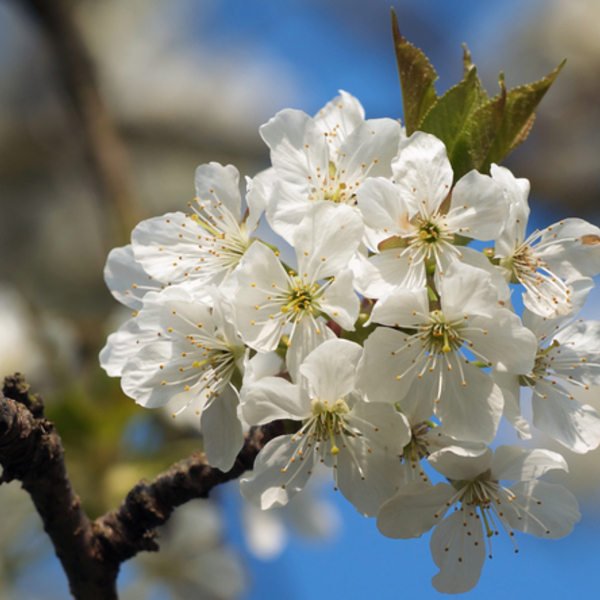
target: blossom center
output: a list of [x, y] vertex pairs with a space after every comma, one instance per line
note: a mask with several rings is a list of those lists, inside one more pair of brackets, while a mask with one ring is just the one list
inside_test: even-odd
[[412, 434], [410, 442], [403, 448], [402, 459], [404, 461], [409, 461], [412, 463], [416, 463], [429, 455], [428, 447], [429, 443], [425, 436], [431, 428], [430, 424], [426, 422], [422, 422], [412, 426]]
[[[324, 200], [336, 203], [342, 203], [354, 205], [356, 202], [354, 187], [360, 185], [356, 182], [354, 186], [339, 180], [342, 173], [339, 172], [334, 162], [330, 161], [327, 173], [323, 173], [320, 168], [316, 168], [316, 186], [313, 182], [310, 197], [311, 200]], [[315, 181], [311, 176], [311, 181]]]
[[425, 340], [425, 345], [428, 351], [432, 354], [438, 355], [440, 354], [458, 350], [462, 344], [461, 338], [459, 332], [464, 325], [461, 323], [450, 323], [446, 322], [443, 312], [440, 310], [436, 310], [430, 313], [430, 324], [426, 331]]
[[298, 277], [290, 286], [287, 301], [281, 308], [281, 313], [287, 313], [291, 311], [298, 313], [309, 312], [313, 312], [312, 305], [314, 298], [319, 286], [315, 283], [309, 284], [302, 282]]
[[331, 446], [331, 454], [335, 456], [340, 452], [335, 442], [335, 435], [338, 435], [344, 431], [345, 425], [343, 418], [350, 410], [344, 399], [339, 399], [334, 402], [318, 398], [314, 398], [311, 402], [311, 406], [314, 422], [314, 429], [317, 439], [329, 439]]
[[440, 229], [438, 225], [429, 221], [426, 221], [420, 225], [418, 235], [421, 240], [426, 243], [433, 243], [437, 242], [441, 235]]
[[521, 283], [525, 288], [530, 302], [536, 307], [538, 313], [552, 318], [563, 314], [567, 314], [572, 310], [571, 295], [572, 291], [570, 287], [550, 270], [547, 262], [535, 250], [531, 245], [541, 234], [538, 232], [533, 234], [524, 242], [516, 247], [513, 256], [500, 260], [500, 265], [510, 271], [510, 283]]

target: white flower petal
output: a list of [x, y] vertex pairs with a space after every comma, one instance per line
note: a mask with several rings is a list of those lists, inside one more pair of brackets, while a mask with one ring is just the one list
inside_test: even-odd
[[362, 348], [356, 343], [336, 338], [325, 342], [309, 354], [299, 369], [300, 373], [307, 379], [315, 397], [334, 402], [346, 396], [355, 389], [357, 366], [362, 354]]
[[[299, 441], [291, 441], [294, 436], [284, 435], [270, 441], [260, 452], [255, 462], [253, 472], [247, 477], [242, 478], [240, 482], [240, 490], [245, 499], [265, 510], [274, 507], [286, 505], [293, 496], [303, 489], [315, 466], [317, 458], [317, 453], [313, 451], [305, 453], [302, 461], [297, 453]], [[293, 457], [295, 462], [290, 462]]]
[[246, 228], [250, 234], [256, 230], [262, 213], [266, 211], [268, 200], [276, 179], [276, 174], [274, 169], [271, 167], [259, 173], [253, 178], [246, 177], [247, 192], [246, 193], [246, 201], [248, 213], [245, 223]]
[[294, 245], [294, 239], [296, 230], [309, 209], [313, 204], [306, 193], [285, 181], [278, 180], [274, 184], [268, 202], [266, 212], [267, 221], [273, 230], [292, 246]]
[[149, 329], [140, 329], [137, 318], [130, 318], [116, 332], [109, 335], [107, 342], [105, 346], [100, 353], [99, 357], [101, 367], [106, 371], [109, 376], [114, 377], [121, 376], [123, 368], [127, 362], [133, 358], [146, 344], [156, 341], [157, 337], [157, 332]]
[[457, 183], [452, 192], [451, 206], [447, 218], [449, 224], [454, 228], [461, 229], [467, 237], [479, 240], [491, 240], [497, 238], [501, 228], [508, 216], [509, 207], [503, 193], [502, 186], [488, 176], [473, 170], [462, 177]]
[[[378, 436], [371, 435], [370, 438], [356, 435], [356, 437], [344, 436], [336, 436], [336, 443], [340, 449], [337, 459], [337, 484], [340, 490], [347, 500], [352, 503], [358, 512], [368, 517], [376, 516], [382, 504], [396, 494], [401, 485], [400, 461], [398, 451], [380, 444], [370, 443]], [[395, 409], [389, 405], [381, 405], [391, 418]], [[363, 431], [366, 425], [361, 424]], [[345, 447], [339, 446], [344, 443]]]
[[375, 255], [366, 260], [361, 260], [353, 265], [355, 276], [355, 286], [360, 293], [369, 298], [382, 298], [389, 294], [399, 287], [412, 288], [417, 289], [425, 286], [426, 282], [425, 268], [422, 263], [412, 263], [407, 254], [402, 255], [402, 249], [389, 249]]
[[512, 502], [504, 506], [504, 517], [508, 524], [515, 529], [540, 537], [546, 537], [552, 539], [557, 539], [569, 534], [572, 530], [574, 525], [580, 518], [577, 501], [573, 495], [562, 486], [534, 480], [519, 482], [509, 488], [516, 496]]
[[[268, 353], [257, 353], [249, 360], [247, 360], [244, 368], [244, 385], [256, 382], [265, 377], [278, 375], [284, 369], [284, 362], [280, 356], [274, 352]], [[245, 390], [243, 386], [242, 391]]]
[[201, 427], [204, 439], [204, 449], [209, 464], [225, 472], [229, 471], [235, 462], [237, 456], [243, 445], [244, 439], [241, 423], [237, 415], [239, 400], [237, 392], [229, 385], [203, 409], [201, 417]]
[[353, 288], [353, 273], [348, 269], [343, 269], [335, 278], [334, 282], [328, 287], [323, 295], [317, 301], [320, 308], [323, 312], [347, 331], [354, 331], [354, 326], [359, 315], [360, 309], [360, 302], [358, 297]]
[[424, 204], [428, 214], [434, 214], [450, 191], [453, 179], [453, 172], [447, 156], [444, 144], [435, 136], [421, 132], [415, 132], [409, 138], [401, 140], [399, 157], [392, 165], [395, 180], [405, 201], [411, 201], [415, 207], [419, 207]]
[[[375, 231], [380, 242], [392, 236], [398, 236], [409, 233], [412, 229], [410, 222], [412, 217], [411, 208], [403, 200], [397, 187], [389, 180], [382, 178], [369, 178], [361, 185], [356, 194], [358, 207], [362, 214], [364, 222]], [[376, 246], [371, 249], [376, 250]]]
[[465, 315], [478, 315], [490, 318], [494, 317], [498, 309], [498, 295], [489, 274], [485, 271], [460, 262], [454, 262], [440, 279], [439, 291], [442, 298], [444, 314], [448, 320], [460, 319]]
[[492, 164], [490, 170], [492, 178], [502, 186], [505, 197], [509, 205], [509, 215], [504, 224], [500, 235], [496, 241], [496, 256], [507, 257], [513, 253], [516, 242], [521, 242], [525, 240], [527, 223], [530, 211], [527, 200], [530, 189], [529, 180], [522, 178], [515, 178], [507, 168]]
[[448, 508], [446, 504], [456, 492], [448, 483], [439, 483], [434, 487], [429, 483], [414, 481], [405, 486], [391, 499], [386, 502], [380, 509], [377, 520], [377, 526], [380, 532], [387, 537], [397, 539], [409, 539], [419, 537], [440, 522]]
[[105, 281], [112, 294], [119, 302], [137, 311], [142, 305], [143, 298], [148, 291], [161, 291], [162, 282], [153, 278], [149, 273], [145, 271], [141, 264], [135, 260], [131, 244], [123, 247], [113, 249], [109, 254], [104, 271]]
[[299, 371], [300, 367], [308, 355], [324, 342], [336, 338], [335, 334], [320, 320], [315, 320], [312, 316], [305, 314], [295, 326], [291, 341], [286, 353], [286, 363], [289, 374], [294, 382], [299, 381]]
[[508, 373], [492, 370], [491, 375], [493, 380], [501, 389], [504, 399], [504, 409], [503, 414], [512, 426], [516, 429], [518, 434], [521, 439], [531, 439], [530, 425], [522, 415], [520, 407], [520, 385], [518, 376]]
[[461, 250], [461, 255], [460, 259], [462, 263], [467, 264], [473, 267], [484, 270], [491, 278], [491, 282], [495, 288], [498, 295], [498, 304], [507, 308], [511, 308], [511, 291], [502, 270], [498, 267], [494, 266], [484, 254], [468, 247], [463, 247]]
[[[577, 321], [566, 327], [556, 335], [556, 340], [561, 344], [558, 348], [552, 351], [551, 355], [555, 358], [553, 366], [555, 372], [566, 379], [571, 379], [589, 385], [600, 385], [600, 370], [597, 365], [600, 354], [600, 321]], [[560, 358], [556, 351], [560, 349]]]
[[434, 561], [441, 571], [432, 578], [432, 584], [439, 592], [456, 594], [467, 592], [475, 587], [480, 577], [486, 555], [485, 541], [481, 521], [475, 510], [467, 512], [469, 509], [463, 505], [458, 511], [451, 514], [434, 530], [430, 540], [430, 547]]
[[206, 236], [215, 239], [201, 225], [185, 214], [178, 212], [173, 212], [143, 221], [136, 226], [132, 233], [132, 244], [135, 258], [149, 274], [163, 282], [177, 282], [190, 278], [200, 278], [207, 283], [220, 284], [228, 274], [228, 270], [210, 268], [206, 259], [212, 257], [203, 246], [204, 242], [210, 248], [214, 243], [205, 241]]
[[459, 369], [458, 361], [463, 360], [457, 357], [453, 365], [453, 377], [445, 373], [445, 367], [441, 366], [442, 373], [425, 374], [422, 378], [431, 377], [436, 381], [438, 376], [443, 378], [443, 385], [441, 393], [435, 405], [435, 414], [442, 422], [448, 434], [460, 440], [488, 443], [492, 441], [496, 433], [503, 409], [503, 396], [498, 386], [494, 384], [488, 374], [469, 364], [463, 366], [464, 380], [458, 375]]
[[315, 281], [326, 277], [335, 276], [346, 267], [359, 246], [364, 230], [358, 211], [346, 205], [329, 202], [319, 202], [312, 205], [297, 229], [294, 238], [294, 245], [298, 259], [299, 272], [310, 281]]
[[537, 383], [532, 399], [533, 424], [536, 428], [555, 439], [574, 452], [582, 454], [595, 449], [600, 445], [600, 416], [592, 406], [582, 404], [566, 393], [560, 384], [552, 385], [546, 381]]
[[[249, 346], [263, 352], [273, 351], [277, 346], [281, 337], [283, 316], [279, 306], [271, 307], [264, 307], [267, 298], [277, 290], [287, 290], [289, 281], [284, 269], [272, 250], [259, 242], [252, 245], [240, 263], [238, 274], [238, 291], [233, 302], [237, 317], [237, 323], [241, 336]], [[259, 305], [259, 309], [254, 308]]]
[[260, 134], [271, 151], [271, 161], [279, 177], [304, 189], [307, 185], [309, 175], [314, 176], [317, 166], [326, 173], [329, 165], [329, 149], [323, 133], [310, 116], [300, 110], [286, 109], [277, 114], [265, 124], [260, 127]]
[[241, 218], [241, 197], [239, 187], [239, 171], [232, 165], [223, 166], [215, 161], [207, 164], [200, 165], [195, 171], [195, 180], [196, 194], [200, 204], [204, 204], [206, 213], [212, 215], [216, 220], [222, 212], [216, 208], [224, 205], [238, 223]]
[[212, 332], [216, 326], [211, 313], [210, 306], [204, 302], [200, 301], [180, 286], [172, 286], [159, 293], [152, 292], [147, 295], [144, 301], [144, 306], [136, 318], [141, 329], [149, 328], [166, 332], [170, 326], [176, 334], [184, 331], [190, 333], [197, 328]]
[[359, 367], [358, 387], [367, 394], [369, 401], [394, 403], [401, 401], [411, 387], [417, 372], [403, 376], [405, 372], [409, 370], [413, 363], [413, 358], [417, 357], [422, 350], [420, 345], [414, 344], [409, 348], [403, 340], [405, 336], [402, 332], [386, 328], [378, 328], [369, 336], [364, 345], [364, 355]]
[[372, 312], [371, 320], [375, 322], [390, 326], [410, 328], [419, 325], [423, 325], [429, 322], [429, 303], [427, 290], [424, 288], [419, 289], [398, 289], [391, 293], [375, 305]]
[[382, 119], [373, 119], [360, 123], [340, 146], [338, 163], [339, 169], [343, 174], [341, 178], [349, 183], [349, 187], [364, 180], [367, 176], [372, 177], [392, 177], [391, 163], [398, 153], [401, 129], [399, 123], [392, 119], [384, 118]]
[[542, 449], [527, 450], [523, 448], [514, 446], [500, 446], [495, 450], [492, 462], [491, 478], [500, 480], [517, 481], [527, 481], [539, 478], [549, 470], [558, 469], [568, 470], [567, 464], [564, 458], [558, 453]]
[[349, 422], [359, 430], [368, 442], [371, 449], [382, 455], [386, 453], [396, 458], [400, 456], [404, 448], [411, 441], [411, 428], [406, 416], [399, 412], [394, 407], [384, 403], [379, 403], [358, 401], [353, 407], [348, 417]]
[[[439, 472], [446, 477], [453, 480], [464, 481], [472, 480], [489, 469], [492, 462], [492, 450], [487, 447], [483, 453], [465, 456], [465, 453], [451, 446], [440, 449], [432, 454], [428, 460], [429, 464]], [[454, 450], [458, 450], [459, 454]]]
[[575, 218], [569, 218], [556, 224], [545, 230], [540, 240], [539, 246], [544, 245], [544, 248], [536, 251], [548, 264], [551, 271], [563, 278], [582, 276], [592, 277], [600, 273], [600, 229], [584, 220]]
[[[578, 314], [584, 306], [590, 292], [594, 286], [593, 280], [587, 277], [567, 280], [566, 282], [572, 289], [571, 299], [572, 311], [565, 315], [561, 315], [554, 318], [548, 318], [525, 309], [522, 316], [523, 324], [533, 332], [538, 340], [542, 340], [542, 336], [551, 337], [568, 322], [572, 320], [574, 315]], [[570, 336], [565, 336], [562, 332], [557, 335], [557, 339]]]
[[537, 341], [533, 333], [528, 329], [522, 326], [520, 319], [513, 313], [506, 309], [498, 309], [492, 318], [476, 317], [469, 319], [469, 325], [462, 336], [473, 344], [473, 350], [481, 355], [496, 368], [501, 371], [517, 374], [529, 374], [533, 368], [537, 349]]
[[[165, 405], [172, 397], [181, 392], [185, 391], [186, 382], [180, 377], [179, 367], [184, 364], [184, 360], [179, 360], [174, 356], [172, 344], [165, 340], [145, 345], [138, 354], [123, 367], [121, 385], [124, 392], [138, 403], [147, 408], [154, 408]], [[160, 369], [160, 364], [166, 365], [164, 369]]]
[[279, 377], [265, 377], [244, 387], [242, 410], [245, 420], [251, 425], [261, 425], [279, 419], [301, 420], [311, 416], [310, 403], [306, 403], [300, 392], [300, 388]]
[[359, 101], [352, 95], [340, 89], [340, 96], [336, 97], [332, 100], [315, 115], [314, 120], [316, 124], [323, 133], [327, 133], [327, 141], [332, 151], [339, 150], [340, 146], [353, 130], [364, 122], [365, 113], [363, 108]]

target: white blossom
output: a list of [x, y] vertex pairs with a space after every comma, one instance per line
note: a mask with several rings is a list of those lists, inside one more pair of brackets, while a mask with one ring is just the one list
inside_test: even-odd
[[362, 223], [356, 212], [349, 207], [330, 203], [320, 203], [312, 206], [295, 233], [295, 247], [298, 265], [297, 272], [287, 271], [273, 251], [260, 243], [254, 244], [242, 260], [238, 273], [238, 286], [234, 302], [240, 334], [248, 346], [262, 352], [268, 352], [276, 349], [284, 332], [288, 334], [287, 365], [292, 377], [296, 377], [299, 366], [307, 355], [321, 343], [334, 336], [321, 315], [333, 320], [346, 330], [352, 330], [359, 313], [359, 300], [353, 289], [352, 274], [347, 265], [359, 244], [363, 229]]
[[246, 198], [248, 206], [248, 213], [242, 218], [242, 201], [239, 189], [239, 173], [233, 165], [224, 166], [214, 162], [197, 167], [196, 173], [196, 196], [193, 201], [188, 203], [189, 213], [175, 212], [143, 221], [132, 232], [132, 245], [135, 258], [147, 273], [162, 281], [183, 284], [196, 294], [202, 294], [208, 285], [221, 285], [229, 278], [252, 243], [251, 236], [258, 223], [264, 204], [262, 182], [249, 182], [249, 190]]
[[406, 417], [411, 429], [411, 438], [408, 444], [404, 447], [401, 459], [402, 463], [401, 469], [403, 486], [413, 481], [420, 481], [428, 483], [429, 479], [421, 461], [433, 453], [445, 447], [452, 446], [455, 452], [468, 456], [477, 456], [485, 452], [486, 447], [483, 443], [461, 441], [454, 439], [446, 434], [443, 426], [436, 426], [431, 414], [428, 403], [420, 402], [417, 394], [405, 398], [402, 407], [402, 414]]
[[340, 96], [331, 101], [313, 118], [301, 111], [288, 109], [282, 111], [260, 128], [260, 133], [271, 152], [271, 158], [278, 180], [274, 185], [267, 204], [266, 215], [270, 226], [289, 243], [293, 245], [295, 230], [313, 203], [323, 201], [356, 205], [356, 191], [368, 177], [392, 177], [391, 162], [397, 154], [402, 129], [398, 122], [391, 119], [379, 119], [365, 120], [363, 108], [356, 99], [345, 92], [340, 92]]
[[[417, 481], [401, 489], [397, 495], [382, 506], [378, 516], [377, 527], [386, 537], [407, 539], [418, 537], [435, 526], [430, 542], [432, 556], [440, 571], [431, 581], [438, 591], [448, 593], [465, 593], [477, 585], [486, 555], [486, 541], [492, 557], [492, 539], [501, 527], [514, 541], [514, 529], [549, 539], [557, 539], [568, 534], [580, 517], [576, 499], [561, 486], [536, 480], [550, 469], [568, 469], [564, 458], [553, 452], [541, 449], [529, 450], [512, 446], [501, 446], [492, 454], [491, 448], [479, 456], [459, 456], [449, 448], [438, 451], [430, 457], [429, 462], [435, 469], [448, 478], [449, 483], [439, 483], [433, 486]], [[502, 480], [517, 482], [508, 487], [502, 484]], [[444, 518], [454, 506], [454, 511]]]
[[433, 135], [417, 132], [401, 142], [399, 158], [393, 162], [394, 182], [379, 178], [368, 179], [357, 193], [358, 205], [366, 225], [373, 231], [370, 250], [381, 251], [367, 261], [363, 261], [357, 269], [357, 283], [359, 291], [368, 297], [377, 298], [383, 297], [397, 287], [423, 287], [426, 282], [426, 266], [434, 264], [437, 274], [442, 275], [454, 261], [461, 259], [464, 249], [456, 244], [456, 236], [481, 240], [492, 240], [498, 235], [507, 215], [508, 206], [499, 184], [489, 177], [474, 171], [469, 172], [452, 187], [453, 175], [444, 144]]
[[455, 263], [441, 280], [439, 290], [441, 298], [439, 308], [430, 309], [427, 288], [408, 290], [400, 288], [375, 305], [371, 319], [388, 327], [379, 327], [366, 341], [359, 386], [371, 400], [392, 403], [418, 400], [441, 420], [448, 435], [464, 441], [489, 443], [493, 439], [502, 413], [503, 399], [500, 389], [475, 361], [480, 361], [483, 366], [518, 374], [529, 372], [533, 366], [536, 344], [533, 334], [522, 326], [518, 317], [498, 304], [497, 294], [489, 276], [483, 270]]
[[387, 404], [364, 402], [355, 389], [356, 369], [362, 350], [356, 343], [335, 339], [323, 343], [307, 357], [299, 369], [303, 379], [300, 384], [292, 384], [281, 378], [263, 378], [247, 390], [242, 408], [245, 418], [249, 423], [258, 425], [277, 419], [290, 419], [303, 422], [297, 433], [276, 438], [267, 444], [257, 457], [252, 475], [241, 480], [240, 487], [245, 498], [264, 509], [287, 504], [292, 497], [303, 488], [319, 461], [333, 467], [335, 485], [360, 513], [373, 517], [383, 502], [392, 496], [400, 486], [399, 456], [410, 439], [410, 432], [407, 421], [394, 407]]
[[572, 218], [561, 221], [526, 237], [526, 227], [529, 214], [527, 199], [530, 184], [524, 179], [517, 179], [505, 168], [492, 164], [491, 176], [503, 186], [505, 195], [510, 205], [510, 216], [503, 230], [496, 240], [495, 255], [500, 259], [499, 264], [506, 274], [507, 280], [524, 285], [523, 302], [527, 308], [538, 315], [552, 318], [570, 313], [572, 309], [571, 287], [564, 281], [569, 278], [594, 276], [600, 273], [600, 229], [581, 219]]
[[[524, 324], [535, 334], [538, 344], [534, 366], [529, 373], [519, 376], [503, 373], [494, 374], [494, 379], [502, 389], [505, 399], [505, 415], [523, 438], [531, 437], [529, 425], [520, 412], [520, 387], [532, 390], [533, 425], [574, 452], [585, 453], [600, 446], [600, 416], [592, 406], [582, 404], [575, 399], [575, 387], [589, 389], [589, 385], [600, 385], [600, 322], [594, 321], [572, 320], [569, 315], [550, 319], [525, 310], [523, 317]], [[575, 313], [583, 305], [593, 284], [591, 279], [570, 280]]]
[[144, 306], [136, 318], [140, 329], [151, 331], [155, 341], [145, 343], [123, 367], [121, 384], [125, 393], [147, 408], [155, 408], [169, 403], [174, 406], [173, 417], [190, 405], [199, 417], [208, 461], [211, 465], [226, 471], [230, 469], [243, 443], [242, 426], [238, 413], [239, 395], [232, 381], [241, 382], [245, 352], [245, 347], [236, 332], [230, 315], [226, 314], [227, 305], [213, 288], [214, 302], [213, 307], [199, 300], [180, 286], [173, 286], [160, 293], [150, 293], [145, 297]]
[[123, 323], [117, 331], [109, 335], [107, 343], [100, 353], [99, 357], [101, 366], [109, 376], [120, 376], [124, 365], [147, 343], [155, 339], [156, 333], [150, 329], [140, 329], [136, 317], [143, 304], [143, 299], [148, 292], [158, 292], [168, 286], [145, 272], [140, 263], [136, 262], [131, 245], [112, 249], [107, 259], [104, 271], [105, 281], [113, 296], [120, 302], [133, 310], [132, 317]]

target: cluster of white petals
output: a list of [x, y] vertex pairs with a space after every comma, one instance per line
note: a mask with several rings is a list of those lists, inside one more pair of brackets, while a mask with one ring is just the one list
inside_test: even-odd
[[[104, 277], [115, 298], [135, 312], [110, 338], [99, 358], [109, 375], [120, 376], [124, 392], [148, 409], [169, 404], [175, 417], [185, 409], [197, 413], [209, 464], [226, 471], [231, 468], [242, 445], [244, 428], [284, 419], [289, 433], [269, 442], [239, 486], [243, 497], [262, 510], [284, 506], [299, 494], [318, 465], [330, 470], [334, 485], [362, 515], [376, 518], [384, 536], [414, 538], [437, 525], [431, 539], [432, 555], [441, 572], [432, 579], [437, 590], [454, 594], [470, 590], [477, 582], [494, 533], [521, 531], [553, 539], [567, 534], [579, 518], [576, 500], [564, 488], [536, 480], [549, 469], [567, 469], [564, 459], [551, 451], [508, 446], [491, 451], [503, 415], [522, 439], [530, 439], [532, 425], [576, 453], [584, 453], [600, 446], [600, 414], [575, 400], [576, 389], [600, 385], [600, 322], [576, 320], [600, 267], [600, 229], [580, 219], [568, 219], [527, 235], [529, 181], [515, 178], [507, 169], [493, 164], [489, 174], [471, 171], [456, 181], [443, 142], [421, 131], [407, 137], [397, 120], [366, 120], [361, 104], [348, 93], [342, 92], [313, 117], [297, 110], [283, 110], [259, 129], [271, 155], [272, 167], [248, 181], [245, 205], [239, 189], [239, 173], [232, 165], [206, 164], [196, 169], [196, 194], [185, 212], [175, 212], [140, 223], [132, 233], [131, 245], [110, 252]], [[521, 411], [521, 388], [531, 392], [532, 424]], [[264, 241], [252, 237], [263, 215], [273, 234]], [[286, 243], [293, 247], [293, 264], [284, 263], [277, 248]], [[515, 313], [511, 294], [523, 293], [524, 314]], [[432, 467], [449, 481], [434, 486], [428, 473]], [[472, 240], [489, 244], [483, 252], [472, 248]]]

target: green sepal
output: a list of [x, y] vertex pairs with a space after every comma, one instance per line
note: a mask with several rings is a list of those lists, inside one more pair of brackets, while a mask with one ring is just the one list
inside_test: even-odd
[[434, 69], [422, 51], [411, 44], [401, 35], [395, 13], [392, 8], [392, 23], [393, 39], [401, 85], [403, 104], [404, 123], [408, 137], [418, 129], [423, 117], [437, 100], [437, 95], [434, 84], [438, 77]]
[[392, 249], [399, 249], [397, 248], [405, 249], [408, 245], [408, 241], [404, 238], [397, 236], [392, 236], [384, 240], [378, 244], [378, 251], [381, 252]]
[[439, 299], [432, 287], [428, 285], [427, 288], [428, 298], [430, 302], [437, 302]]
[[342, 329], [340, 338], [355, 342], [362, 346], [371, 333], [379, 326], [372, 322], [368, 325], [364, 325], [370, 319], [370, 314], [361, 312], [356, 322], [354, 331], [349, 331]]
[[468, 246], [473, 240], [473, 238], [471, 238], [464, 236], [455, 233], [454, 236], [453, 240], [453, 244], [456, 246]]

